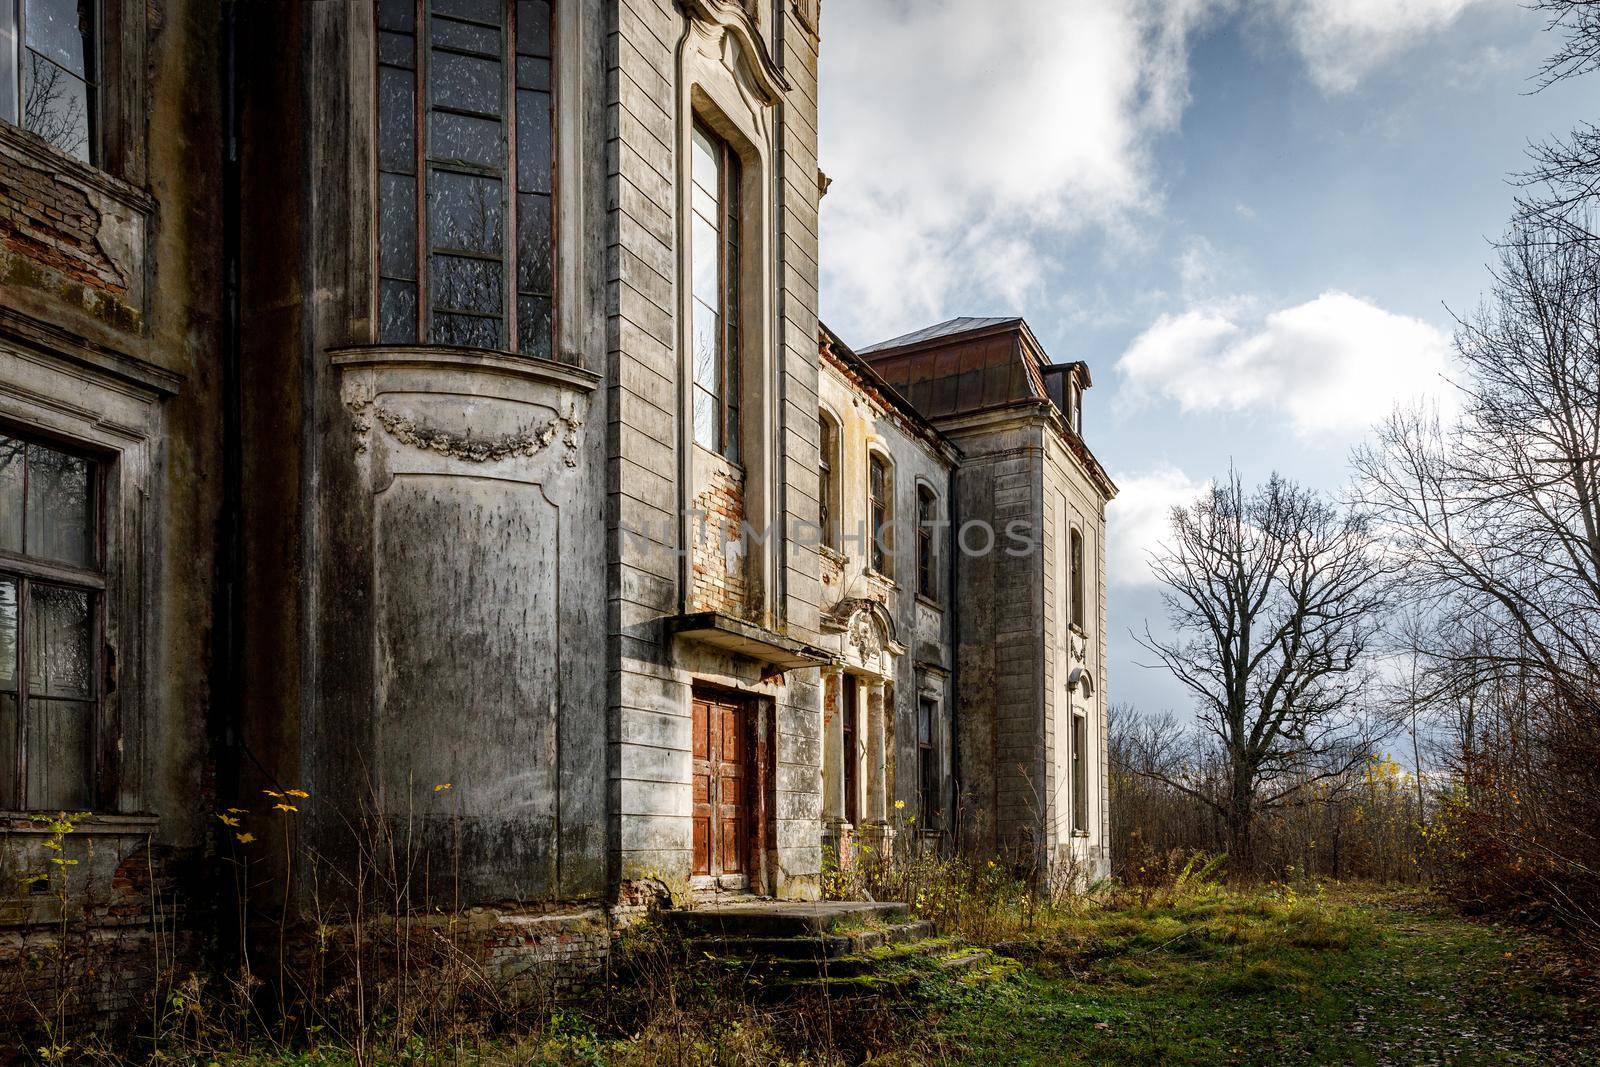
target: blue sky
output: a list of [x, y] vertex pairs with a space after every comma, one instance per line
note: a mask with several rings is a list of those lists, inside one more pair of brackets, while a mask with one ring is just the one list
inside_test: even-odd
[[1450, 310], [1470, 311], [1484, 289], [1490, 241], [1507, 222], [1526, 143], [1596, 117], [1592, 86], [1578, 81], [1532, 95], [1532, 79], [1553, 43], [1540, 15], [1507, 0], [835, 0], [823, 10], [821, 165], [834, 183], [822, 207], [823, 319], [860, 346], [955, 315], [1024, 314], [1055, 359], [1088, 359], [1096, 379], [1084, 412], [1087, 441], [1123, 489], [1111, 510], [1111, 697], [1146, 710], [1187, 710], [1185, 695], [1160, 672], [1143, 670], [1128, 632], [1162, 615], [1142, 554], [1162, 536], [1165, 512], [1236, 462], [1251, 481], [1273, 470], [1331, 491], [1344, 485], [1347, 453], [1396, 402], [1448, 395]]

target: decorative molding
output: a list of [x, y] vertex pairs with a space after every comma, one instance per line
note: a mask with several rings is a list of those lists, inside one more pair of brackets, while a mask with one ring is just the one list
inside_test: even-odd
[[364, 389], [357, 387], [351, 391], [346, 403], [351, 412], [352, 427], [356, 435], [356, 452], [366, 452], [374, 418], [396, 440], [411, 447], [471, 463], [491, 463], [519, 457], [531, 457], [551, 446], [559, 437], [565, 450], [564, 463], [571, 469], [578, 464], [578, 431], [582, 423], [575, 406], [569, 406], [567, 413], [510, 434], [482, 437], [434, 427], [416, 418], [382, 406]]
[[771, 106], [778, 104], [791, 87], [774, 60], [747, 7], [738, 0], [683, 0], [691, 18], [709, 28], [719, 29], [738, 45], [744, 59], [743, 65], [762, 103]]

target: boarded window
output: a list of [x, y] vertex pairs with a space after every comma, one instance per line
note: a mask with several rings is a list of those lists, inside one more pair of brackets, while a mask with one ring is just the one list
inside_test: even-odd
[[0, 0], [0, 119], [34, 132], [56, 147], [86, 162], [98, 161], [98, 91], [95, 48], [98, 5], [92, 0]]
[[375, 0], [378, 35], [378, 340], [397, 344], [430, 343], [509, 350], [546, 359], [554, 355], [554, 183], [552, 5], [546, 0]]
[[692, 343], [694, 439], [701, 446], [739, 463], [741, 371], [740, 279], [742, 266], [740, 190], [742, 175], [739, 159], [728, 144], [703, 124], [695, 123], [692, 138], [691, 288], [693, 308]]
[[0, 434], [0, 810], [81, 810], [94, 804], [93, 752], [98, 716], [98, 638], [104, 582], [99, 551], [98, 470], [92, 461], [40, 442]]

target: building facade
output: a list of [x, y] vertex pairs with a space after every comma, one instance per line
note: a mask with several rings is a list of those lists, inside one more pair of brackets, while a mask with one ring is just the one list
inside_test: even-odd
[[[1104, 865], [1104, 505], [1113, 490], [1082, 442], [1075, 414], [1087, 369], [1050, 365], [1020, 320], [1008, 320], [1025, 386], [999, 406], [932, 403], [905, 340], [856, 355], [818, 323], [817, 0], [349, 0], [312, 4], [19, 0], [0, 43], [0, 871], [24, 891], [0, 899], [0, 977], [76, 966], [83, 1011], [128, 1009], [210, 941], [242, 859], [292, 915], [338, 891], [337, 866], [387, 854], [389, 887], [412, 906], [489, 907], [506, 916], [730, 893], [816, 898], [828, 855], [848, 863], [856, 841], [906, 835], [996, 852], [1025, 837], [1047, 856]], [[965, 517], [1036, 520], [1038, 552], [967, 557], [957, 541]], [[51, 962], [48, 931], [66, 910], [114, 960]], [[963, 330], [929, 348], [964, 368], [945, 376], [962, 398], [979, 331]]]

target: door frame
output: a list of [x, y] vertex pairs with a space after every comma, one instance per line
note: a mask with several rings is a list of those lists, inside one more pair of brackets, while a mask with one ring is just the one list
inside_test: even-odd
[[[691, 684], [691, 728], [694, 700], [706, 700], [715, 703], [738, 703], [745, 709], [741, 719], [745, 735], [745, 778], [751, 785], [743, 814], [747, 893], [770, 896], [775, 890], [773, 872], [776, 868], [772, 854], [776, 840], [775, 811], [776, 707], [773, 698], [719, 684], [696, 681]], [[717, 883], [718, 876], [693, 874], [693, 852], [691, 839], [691, 889], [698, 891], [725, 891]], [[693, 760], [691, 748], [691, 776]]]

